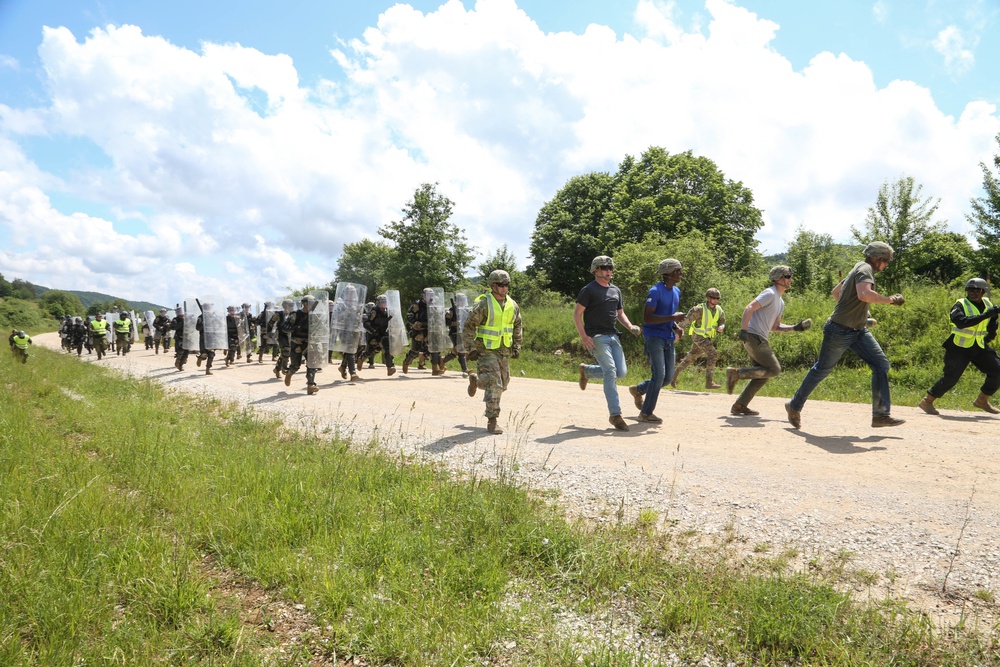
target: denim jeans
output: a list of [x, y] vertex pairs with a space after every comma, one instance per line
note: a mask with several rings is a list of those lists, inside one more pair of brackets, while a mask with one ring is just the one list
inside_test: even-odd
[[824, 335], [818, 359], [808, 372], [790, 402], [793, 409], [801, 411], [808, 397], [818, 384], [830, 374], [845, 352], [850, 349], [872, 369], [872, 380], [871, 380], [873, 416], [889, 416], [891, 408], [890, 391], [888, 381], [889, 361], [878, 343], [867, 329], [850, 329], [828, 320], [824, 327]]
[[627, 374], [627, 368], [621, 343], [617, 335], [598, 335], [593, 337], [594, 347], [591, 351], [599, 365], [585, 365], [585, 371], [588, 378], [603, 378], [603, 386], [610, 416], [620, 415], [621, 411], [616, 381]]
[[642, 408], [642, 414], [651, 415], [656, 406], [661, 388], [673, 379], [675, 364], [675, 356], [674, 341], [654, 336], [647, 336], [644, 342], [644, 349], [649, 361], [652, 375], [651, 379], [641, 382], [637, 387], [639, 393], [645, 396]]

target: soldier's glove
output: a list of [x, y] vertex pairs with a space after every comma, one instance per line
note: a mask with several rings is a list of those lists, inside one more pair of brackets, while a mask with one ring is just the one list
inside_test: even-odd
[[990, 316], [990, 317], [994, 317], [1000, 314], [1000, 305], [995, 305], [988, 309], [987, 312]]
[[905, 302], [905, 297], [901, 294], [896, 294], [890, 297], [891, 301], [891, 305], [902, 306]]
[[812, 321], [810, 317], [799, 322], [793, 326], [793, 330], [801, 332], [807, 330], [812, 327]]
[[519, 358], [520, 352], [520, 348], [512, 348], [511, 351], [511, 357], [515, 359]]
[[[468, 351], [467, 358], [469, 361], [474, 361], [478, 360], [479, 356], [479, 352], [477, 350], [473, 350], [469, 352]], [[513, 350], [512, 353], [513, 355]]]
[[737, 338], [741, 341], [746, 342], [749, 338], [749, 334], [748, 330], [741, 329], [737, 335]]

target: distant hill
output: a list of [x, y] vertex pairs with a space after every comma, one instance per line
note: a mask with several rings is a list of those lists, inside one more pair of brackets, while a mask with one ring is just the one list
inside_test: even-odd
[[[75, 295], [79, 298], [85, 309], [94, 303], [121, 300], [125, 302], [129, 309], [137, 311], [152, 310], [157, 313], [161, 307], [167, 307], [143, 301], [132, 301], [106, 294], [87, 291], [65, 290], [60, 290], [67, 293]], [[35, 285], [36, 298], [53, 289], [51, 288]]]

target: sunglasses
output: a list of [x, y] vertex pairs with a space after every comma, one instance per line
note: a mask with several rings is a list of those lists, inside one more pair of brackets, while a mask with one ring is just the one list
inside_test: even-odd
[[793, 277], [792, 274], [786, 274], [782, 276], [782, 278], [787, 279], [789, 279]]
[[613, 271], [614, 267], [610, 265], [603, 265], [596, 268], [599, 270], [604, 271]]
[[498, 287], [509, 288], [510, 284], [508, 283], [493, 283]]

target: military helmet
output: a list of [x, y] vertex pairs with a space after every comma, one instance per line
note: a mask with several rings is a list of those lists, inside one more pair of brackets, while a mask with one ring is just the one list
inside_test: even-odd
[[381, 294], [376, 297], [376, 302], [379, 303], [387, 303], [387, 297], [385, 294]]
[[984, 279], [980, 278], [973, 278], [966, 282], [965, 289], [966, 291], [973, 290], [980, 290], [989, 291], [989, 285]]
[[290, 309], [294, 309], [295, 304], [293, 300], [289, 298], [285, 298], [287, 299], [283, 299], [281, 304], [283, 309], [287, 310]]
[[609, 266], [614, 268], [614, 263], [611, 257], [602, 255], [596, 257], [592, 260], [590, 268], [590, 272], [592, 273], [597, 270], [601, 266]]
[[868, 243], [864, 250], [864, 255], [866, 259], [881, 259], [887, 261], [891, 261], [894, 256], [894, 250], [889, 244], [879, 241]]
[[227, 312], [230, 313], [234, 313], [238, 310], [236, 306], [235, 306], [229, 305], [231, 306], [227, 306]]
[[302, 296], [301, 301], [303, 303], [307, 303], [312, 304], [317, 302], [316, 297], [310, 294]]
[[705, 293], [706, 298], [710, 298], [721, 299], [721, 292], [716, 288], [709, 288]]
[[782, 265], [777, 265], [772, 268], [769, 273], [769, 281], [774, 282], [786, 276], [790, 276], [794, 273], [790, 266]]
[[498, 269], [491, 272], [488, 278], [488, 284], [491, 285], [501, 283], [510, 283], [510, 276], [507, 271]]
[[249, 302], [246, 302], [242, 303], [242, 308], [246, 309], [250, 309], [251, 308], [251, 304]]
[[119, 317], [122, 319], [124, 319], [128, 318], [128, 313], [125, 311], [120, 311], [119, 313]]
[[161, 308], [159, 312], [162, 313], [166, 313], [167, 311], [167, 309], [165, 308]]
[[672, 258], [661, 260], [657, 268], [657, 275], [663, 276], [671, 274], [680, 269], [682, 269], [682, 265], [680, 261]]

